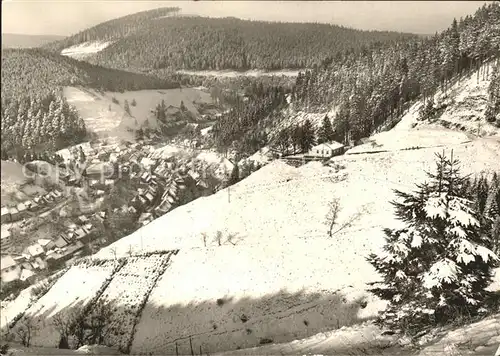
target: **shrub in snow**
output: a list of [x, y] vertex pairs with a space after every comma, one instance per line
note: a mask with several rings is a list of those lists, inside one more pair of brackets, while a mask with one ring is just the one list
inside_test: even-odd
[[458, 317], [476, 315], [482, 311], [483, 303], [492, 296], [485, 288], [491, 283], [494, 267], [498, 266], [499, 259], [492, 250], [491, 219], [481, 217], [470, 200], [463, 198], [465, 178], [459, 176], [458, 161], [438, 155], [436, 174], [429, 174], [431, 182], [417, 186], [417, 191], [412, 194], [396, 191], [397, 196], [403, 201], [391, 203], [396, 207], [396, 216], [407, 225], [402, 229], [385, 229], [386, 243], [383, 254], [371, 254], [368, 260], [384, 278], [382, 286], [372, 289], [373, 293], [384, 299], [389, 301], [389, 306], [381, 315], [379, 322], [385, 325], [410, 332], [424, 325], [448, 322]]

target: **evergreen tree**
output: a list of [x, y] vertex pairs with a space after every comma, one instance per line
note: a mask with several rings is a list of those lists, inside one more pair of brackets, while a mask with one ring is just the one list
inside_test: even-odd
[[319, 129], [318, 136], [318, 144], [334, 141], [335, 136], [331, 122], [327, 115], [326, 117], [325, 115], [321, 128]]
[[238, 164], [234, 164], [234, 166], [232, 170], [229, 178], [227, 184], [227, 186], [230, 186], [239, 182], [240, 179], [239, 174], [239, 168]]
[[310, 121], [311, 120], [306, 120], [302, 126], [301, 131], [301, 136], [300, 147], [302, 151], [304, 153], [309, 151], [315, 144], [316, 137], [315, 130]]
[[403, 229], [385, 229], [386, 241], [383, 254], [371, 254], [368, 260], [384, 278], [383, 286], [372, 289], [373, 293], [384, 299], [389, 301], [389, 306], [381, 316], [379, 322], [398, 329], [405, 329], [410, 332], [426, 325], [447, 322], [462, 315], [475, 315], [481, 312], [481, 308], [491, 294], [485, 290], [492, 280], [493, 272], [499, 260], [492, 250], [494, 246], [490, 233], [492, 224], [490, 219], [481, 219], [480, 214], [474, 210], [472, 201], [458, 195], [465, 180], [458, 172], [458, 161], [438, 155], [437, 168], [435, 173], [429, 175], [431, 182], [417, 186], [417, 192], [412, 194], [396, 191], [396, 195], [403, 201], [392, 203], [396, 210], [396, 216], [407, 225]]
[[291, 141], [290, 133], [288, 129], [284, 129], [280, 130], [276, 138], [275, 144], [282, 154], [286, 155], [288, 153]]

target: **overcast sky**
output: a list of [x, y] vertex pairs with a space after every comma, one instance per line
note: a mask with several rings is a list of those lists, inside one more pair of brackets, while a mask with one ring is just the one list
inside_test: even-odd
[[326, 2], [278, 1], [274, 2], [266, 1], [119, 1], [42, 1], [2, 0], [2, 33], [70, 35], [104, 21], [140, 11], [167, 6], [176, 6], [182, 8], [182, 13], [216, 17], [232, 16], [247, 19], [274, 21], [331, 23], [365, 30], [390, 30], [426, 34], [432, 34], [449, 26], [454, 17], [459, 18], [475, 12], [486, 1], [443, 1], [439, 2], [413, 1], [361, 1]]

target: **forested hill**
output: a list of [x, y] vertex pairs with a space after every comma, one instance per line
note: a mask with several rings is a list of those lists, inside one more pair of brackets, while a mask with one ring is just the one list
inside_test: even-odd
[[[438, 88], [445, 91], [456, 81], [476, 70], [484, 63], [500, 59], [500, 3], [495, 3], [482, 7], [472, 16], [453, 22], [448, 29], [431, 37], [409, 40], [403, 43], [392, 43], [366, 48], [360, 52], [345, 52], [334, 56], [320, 66], [299, 75], [287, 101], [285, 88], [280, 86], [250, 90], [247, 102], [242, 102], [218, 121], [213, 131], [217, 145], [224, 149], [231, 147], [249, 154], [266, 145], [290, 145], [299, 127], [290, 118], [294, 112], [304, 111], [314, 113], [336, 112], [325, 119], [334, 129], [333, 139], [340, 142], [351, 143], [368, 136], [377, 130], [389, 128], [398, 121], [407, 108], [416, 100], [423, 99], [425, 106], [424, 117], [430, 119], [437, 116], [444, 108], [434, 104], [431, 98]], [[500, 125], [500, 68], [496, 68], [490, 84], [486, 115], [488, 121]], [[276, 134], [271, 134], [279, 121], [288, 121], [289, 126]], [[266, 135], [262, 128], [268, 128]]]
[[158, 69], [163, 68], [188, 69], [232, 69], [239, 70], [252, 69], [309, 68], [321, 63], [324, 59], [345, 51], [357, 52], [366, 47], [374, 44], [412, 39], [415, 35], [390, 32], [362, 31], [326, 24], [300, 23], [276, 23], [244, 20], [233, 18], [212, 18], [166, 15], [174, 10], [168, 8], [143, 12], [103, 23], [46, 47], [58, 52], [75, 45], [92, 42], [112, 42], [107, 48], [88, 58], [89, 62], [116, 68]]
[[154, 88], [167, 88], [178, 87], [177, 83], [163, 80], [146, 75], [105, 68], [66, 57], [40, 49], [3, 49], [2, 54], [2, 85], [1, 89], [2, 99], [9, 97], [18, 97], [32, 95], [46, 95], [62, 86], [71, 85], [78, 85], [111, 91], [134, 90]]

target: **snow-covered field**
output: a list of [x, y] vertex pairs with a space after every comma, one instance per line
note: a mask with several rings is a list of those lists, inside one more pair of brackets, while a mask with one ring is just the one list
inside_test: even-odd
[[[346, 311], [343, 303], [338, 303], [331, 293], [348, 294], [351, 285], [358, 297], [368, 297], [363, 284], [378, 279], [372, 268], [365, 259], [368, 253], [378, 250], [383, 242], [382, 228], [397, 225], [390, 202], [395, 197], [391, 189], [414, 190], [414, 184], [426, 179], [425, 171], [434, 168], [434, 153], [442, 151], [441, 147], [417, 150], [354, 155], [333, 158], [332, 164], [346, 167], [337, 171], [314, 162], [296, 169], [280, 162], [271, 163], [229, 189], [180, 207], [112, 245], [120, 256], [129, 250], [150, 251], [160, 248], [181, 249], [172, 266], [154, 289], [138, 326], [133, 346], [133, 351], [146, 350], [156, 353], [172, 351], [176, 341], [180, 350], [188, 352], [190, 334], [194, 344], [213, 352], [226, 349], [255, 346], [267, 339], [282, 342], [312, 335], [322, 328], [333, 328], [354, 323], [359, 316]], [[490, 139], [479, 139], [454, 146], [454, 155], [461, 160], [464, 173], [498, 169], [500, 142]], [[345, 229], [328, 238], [324, 216], [333, 197], [339, 197], [341, 209], [338, 226], [349, 223]], [[368, 303], [366, 312], [372, 315], [382, 307], [379, 303]], [[226, 307], [216, 305], [219, 298], [231, 298]], [[307, 293], [318, 293], [318, 300], [308, 300]], [[109, 248], [99, 252], [99, 256], [110, 256]], [[250, 318], [245, 324], [240, 320], [242, 313]], [[220, 230], [222, 247], [218, 247], [217, 235]], [[293, 296], [300, 289], [306, 296]], [[296, 307], [284, 313], [292, 305]], [[232, 234], [232, 243], [227, 241]]]
[[[197, 117], [199, 113], [194, 103], [211, 103], [212, 99], [207, 91], [192, 88], [153, 90], [127, 91], [122, 93], [116, 92], [98, 92], [91, 89], [72, 87], [64, 87], [64, 94], [70, 104], [74, 105], [84, 120], [88, 130], [95, 132], [102, 136], [118, 136], [132, 141], [134, 137], [128, 130], [142, 127], [157, 128], [159, 124], [151, 111], [163, 100], [167, 107], [172, 106], [178, 109], [183, 101], [185, 107]], [[130, 116], [125, 110], [125, 100], [129, 102]], [[136, 104], [132, 105], [133, 100]]]
[[118, 135], [128, 137], [133, 135], [127, 135], [126, 131], [118, 129], [120, 125], [128, 115], [120, 104], [113, 103], [112, 96], [108, 97], [105, 95], [89, 89], [78, 88], [74, 87], [64, 87], [64, 94], [69, 104], [75, 106], [85, 123], [88, 130], [96, 133], [102, 137]]
[[0, 327], [3, 328], [9, 324], [17, 315], [25, 311], [29, 307], [32, 298], [31, 293], [33, 286], [31, 286], [26, 289], [22, 291], [16, 299], [12, 301], [1, 301], [1, 310]]
[[113, 43], [112, 41], [96, 41], [92, 42], [84, 42], [77, 45], [71, 46], [62, 50], [61, 55], [70, 57], [76, 59], [81, 60], [101, 51]]
[[427, 125], [425, 126], [418, 126], [414, 129], [410, 131], [405, 131], [401, 130], [396, 132], [388, 131], [379, 133], [372, 136], [367, 143], [355, 147], [347, 151], [346, 154], [371, 153], [385, 151], [410, 150], [434, 147], [443, 147], [452, 148], [453, 146], [462, 144], [471, 140], [469, 136], [464, 133], [436, 126]]
[[[373, 275], [371, 269], [365, 265], [360, 269], [334, 252], [339, 247], [336, 241], [296, 241], [284, 245], [224, 246], [207, 249], [181, 250], [153, 290], [138, 325], [132, 348], [132, 353], [175, 354], [176, 342], [179, 354], [190, 354], [189, 336], [196, 352], [201, 347], [204, 353], [255, 346], [267, 339], [277, 342], [283, 342], [306, 336], [326, 328], [336, 328], [340, 325], [350, 325], [364, 318], [372, 316], [383, 307], [383, 303], [371, 303], [373, 297], [365, 295], [362, 284], [365, 275]], [[345, 256], [353, 256], [356, 251], [345, 251]]]
[[117, 263], [112, 261], [100, 266], [84, 267], [86, 266], [73, 266], [58, 280], [50, 290], [26, 311], [26, 315], [34, 319], [38, 328], [38, 330], [31, 341], [34, 346], [57, 347], [60, 337], [53, 324], [53, 317], [60, 313], [65, 314], [76, 308], [80, 308], [84, 306], [94, 297], [105, 281], [111, 274]]
[[[174, 350], [176, 341], [180, 353], [189, 352], [189, 335], [195, 348], [213, 352], [255, 346], [265, 342], [284, 342], [307, 337], [322, 331], [352, 324], [372, 315], [384, 306], [367, 293], [365, 283], [378, 279], [373, 269], [365, 260], [367, 254], [380, 248], [383, 241], [382, 228], [396, 225], [389, 201], [394, 198], [393, 188], [412, 190], [415, 184], [425, 179], [425, 170], [434, 167], [434, 153], [444, 148], [436, 148], [341, 156], [332, 159], [333, 169], [314, 162], [296, 169], [278, 161], [269, 164], [234, 186], [176, 209], [99, 252], [96, 256], [112, 258], [146, 251], [181, 249], [163, 276], [155, 286], [135, 330], [132, 351], [162, 353]], [[500, 142], [495, 139], [480, 138], [454, 147], [454, 155], [461, 160], [464, 173], [478, 172], [484, 169], [498, 169]], [[59, 310], [71, 305], [77, 297], [88, 300], [102, 282], [96, 282], [94, 287], [85, 289], [75, 288], [74, 280], [102, 280], [106, 276], [93, 276], [98, 272], [78, 271], [81, 276], [66, 274], [36, 306], [44, 305], [44, 311], [55, 307]], [[349, 225], [329, 239], [324, 218], [329, 202], [335, 197], [339, 198], [341, 210], [336, 228], [348, 222]], [[45, 345], [53, 344], [57, 337], [46, 326], [41, 334]], [[140, 282], [135, 289], [130, 287], [126, 290], [138, 296], [143, 287]], [[34, 342], [42, 342], [39, 336]]]
[[157, 274], [162, 272], [162, 267], [167, 263], [170, 256], [169, 254], [162, 255], [156, 254], [148, 257], [132, 257], [128, 259], [126, 264], [114, 275], [110, 283], [106, 288], [98, 301], [101, 299], [112, 304], [116, 311], [112, 316], [110, 322], [111, 331], [105, 342], [124, 350], [132, 337], [136, 319], [144, 302], [157, 278]]
[[497, 355], [496, 351], [500, 349], [500, 313], [475, 323], [450, 330], [444, 330], [434, 334], [434, 338], [429, 339], [425, 337], [419, 346], [420, 350], [403, 347], [405, 340], [395, 336], [382, 336], [379, 328], [368, 322], [354, 326], [317, 334], [311, 337], [286, 343], [276, 344], [247, 349], [237, 350], [215, 354], [220, 356], [225, 355], [298, 355], [302, 354], [313, 355], [412, 355], [429, 356], [433, 355], [460, 356], [465, 355], [488, 356]]
[[[386, 340], [378, 336], [380, 331], [367, 324], [332, 332], [325, 337], [318, 333], [363, 321], [382, 309], [383, 304], [368, 293], [366, 284], [380, 279], [366, 259], [368, 253], [379, 251], [384, 241], [382, 228], [399, 226], [390, 203], [395, 197], [393, 189], [412, 191], [426, 179], [426, 172], [435, 168], [435, 153], [444, 151], [460, 160], [463, 174], [478, 173], [484, 170], [500, 170], [500, 137], [479, 138], [432, 124], [417, 123], [418, 102], [393, 130], [376, 135], [367, 144], [357, 147], [347, 155], [333, 157], [327, 166], [315, 161], [296, 169], [279, 161], [272, 162], [235, 185], [177, 208], [133, 233], [98, 252], [95, 257], [112, 259], [118, 257], [161, 250], [180, 250], [152, 290], [133, 335], [132, 353], [174, 354], [177, 346], [179, 354], [190, 354], [191, 343], [195, 352], [212, 353], [312, 337], [306, 341], [297, 341], [289, 344], [289, 351], [268, 345], [254, 353], [281, 353], [345, 351], [348, 344], [353, 348], [375, 343], [381, 345], [380, 354]], [[104, 272], [85, 270], [69, 271], [35, 306], [37, 315], [67, 308], [78, 300], [86, 300], [96, 293], [97, 281], [105, 279]], [[110, 290], [114, 299], [138, 300], [150, 284], [145, 280], [138, 283], [139, 273], [129, 280], [127, 269]], [[340, 209], [333, 236], [329, 238], [326, 217], [330, 201], [339, 200]], [[46, 326], [40, 337], [53, 344], [53, 335]], [[125, 284], [129, 296], [119, 294]], [[170, 154], [170, 149], [164, 149], [157, 154]], [[91, 284], [83, 289], [81, 280]], [[317, 122], [324, 116], [317, 114]]]

